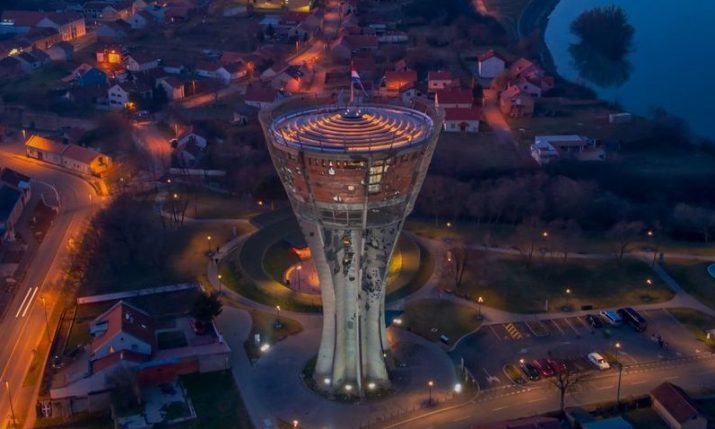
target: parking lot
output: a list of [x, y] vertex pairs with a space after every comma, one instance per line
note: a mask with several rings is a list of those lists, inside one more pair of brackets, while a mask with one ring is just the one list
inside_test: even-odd
[[[485, 325], [477, 332], [464, 339], [451, 354], [457, 362], [464, 360], [464, 365], [476, 378], [483, 390], [513, 384], [503, 371], [504, 365], [510, 364], [518, 366], [520, 358], [530, 362], [534, 360], [549, 357], [563, 360], [574, 370], [583, 371], [595, 369], [586, 358], [587, 354], [595, 351], [609, 357], [616, 356], [616, 343], [620, 344], [617, 354], [620, 361], [627, 367], [693, 355], [706, 351], [707, 347], [699, 341], [666, 310], [659, 309], [639, 312], [648, 322], [648, 329], [640, 334], [627, 324], [615, 328], [607, 325], [594, 330], [583, 315], [544, 320]], [[658, 335], [662, 340], [662, 347], [657, 339]]]

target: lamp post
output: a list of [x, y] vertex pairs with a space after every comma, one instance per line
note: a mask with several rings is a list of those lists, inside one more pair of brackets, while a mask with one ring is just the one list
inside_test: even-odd
[[302, 287], [302, 280], [301, 276], [302, 266], [300, 263], [296, 268], [297, 272], [298, 286], [298, 291], [301, 291]]
[[219, 293], [220, 295], [222, 292], [222, 276], [223, 275], [219, 274], [217, 276], [218, 281]]
[[299, 427], [299, 421], [296, 419], [295, 418], [292, 422], [292, 425], [294, 429], [298, 429]]
[[432, 404], [432, 389], [434, 385], [434, 384], [433, 380], [429, 380], [427, 384], [428, 384], [428, 390], [429, 394], [428, 399], [428, 406], [431, 406]]
[[621, 406], [620, 405], [620, 394], [621, 386], [622, 372], [623, 366], [620, 361], [619, 358], [619, 352], [621, 347], [621, 343], [620, 342], [616, 342], [615, 346], [616, 350], [616, 363], [618, 366], [619, 373], [618, 376], [617, 395], [616, 396], [617, 407]]
[[655, 240], [655, 234], [654, 230], [647, 230], [647, 235], [651, 240], [653, 247], [653, 252], [652, 265], [654, 266], [656, 263], [657, 256], [658, 250]]
[[212, 238], [211, 235], [208, 235], [207, 238], [207, 247], [210, 254], [211, 251], [211, 242]]
[[274, 326], [276, 329], [280, 329], [282, 326], [281, 322], [280, 321], [280, 305], [276, 305], [276, 320]]
[[17, 421], [14, 409], [13, 403], [12, 396], [9, 383], [8, 381], [5, 381], [5, 386], [8, 394], [9, 402], [11, 413], [12, 418], [13, 428], [17, 428]]
[[46, 331], [48, 342], [51, 345], [50, 327], [48, 315], [46, 305], [46, 300], [44, 296], [41, 296], [40, 298], [43, 305], [43, 309], [46, 323]]
[[570, 308], [570, 304], [569, 301], [571, 293], [572, 292], [570, 288], [568, 288], [565, 290], [566, 296], [566, 308]]
[[478, 306], [478, 313], [477, 318], [478, 320], [482, 320], [482, 305], [484, 302], [484, 300], [480, 295], [477, 300]]

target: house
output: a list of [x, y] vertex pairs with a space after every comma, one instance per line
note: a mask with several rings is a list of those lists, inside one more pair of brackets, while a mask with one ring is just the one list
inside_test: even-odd
[[176, 156], [179, 166], [186, 168], [193, 167], [202, 155], [207, 145], [207, 139], [193, 131], [193, 127], [189, 129], [176, 138]]
[[183, 62], [170, 60], [165, 60], [167, 61], [162, 61], [162, 67], [165, 73], [174, 74], [178, 75], [182, 74], [185, 69]]
[[22, 192], [7, 186], [0, 186], [0, 239], [2, 242], [15, 240], [15, 233], [14, 235], [15, 226], [20, 217], [25, 206], [25, 201]]
[[92, 175], [99, 176], [111, 166], [111, 158], [95, 150], [70, 143], [62, 154], [62, 166], [68, 169], [73, 170], [88, 175]]
[[274, 88], [279, 89], [286, 90], [293, 93], [301, 91], [301, 87], [304, 77], [309, 81], [310, 79], [310, 74], [307, 78], [306, 75], [310, 73], [307, 68], [296, 65], [290, 65], [274, 78], [272, 79], [271, 84]]
[[435, 95], [435, 104], [443, 108], [468, 108], [472, 106], [474, 102], [474, 97], [471, 89], [457, 88], [437, 91]]
[[0, 18], [0, 33], [28, 33], [33, 27], [52, 28], [58, 32], [62, 41], [70, 41], [81, 37], [86, 34], [85, 22], [83, 16], [78, 13], [69, 11], [59, 12], [46, 12], [19, 10], [5, 10]]
[[42, 67], [45, 63], [44, 56], [36, 55], [36, 52], [23, 52], [14, 57], [20, 61], [21, 65], [22, 71], [26, 73], [31, 73], [37, 70]]
[[150, 357], [155, 346], [155, 326], [153, 318], [145, 312], [123, 301], [119, 301], [91, 322], [90, 331], [92, 338], [90, 346], [90, 361], [97, 361], [117, 353], [126, 351]]
[[36, 159], [60, 166], [62, 165], [62, 155], [67, 146], [59, 142], [36, 135], [32, 135], [25, 143], [26, 153], [28, 157]]
[[219, 80], [226, 84], [230, 83], [231, 77], [231, 73], [226, 70], [221, 64], [216, 62], [212, 62], [202, 61], [197, 65], [195, 70], [197, 75], [202, 77]]
[[122, 20], [112, 22], [106, 22], [98, 26], [95, 31], [96, 36], [100, 40], [112, 41], [124, 39], [131, 33], [131, 26], [126, 22]]
[[408, 70], [406, 71], [386, 71], [384, 77], [384, 88], [390, 92], [397, 92], [405, 88], [413, 88], [417, 81], [417, 72], [413, 70]]
[[108, 82], [106, 74], [102, 71], [94, 67], [92, 67], [82, 73], [77, 77], [76, 82], [80, 87], [102, 86], [107, 85]]
[[377, 36], [371, 35], [348, 35], [343, 38], [344, 42], [346, 43], [350, 50], [350, 51], [354, 53], [362, 51], [372, 52], [376, 52], [379, 46], [379, 42]]
[[511, 117], [533, 117], [535, 106], [534, 98], [517, 86], [510, 86], [499, 95], [499, 104], [501, 112], [505, 115]]
[[539, 98], [542, 94], [542, 90], [541, 79], [537, 77], [533, 76], [523, 76], [513, 83], [513, 85], [518, 87], [521, 91], [533, 97]]
[[437, 90], [441, 90], [452, 87], [455, 81], [450, 71], [444, 71], [438, 70], [440, 71], [432, 71], [428, 72], [428, 92], [436, 92]]
[[244, 100], [247, 105], [256, 107], [260, 109], [269, 106], [274, 103], [279, 99], [279, 93], [277, 89], [254, 86], [249, 86], [246, 92]]
[[25, 45], [34, 49], [41, 49], [46, 51], [51, 46], [62, 41], [61, 35], [59, 33], [55, 28], [45, 27], [33, 27], [26, 33], [22, 35], [20, 41]]
[[229, 73], [231, 80], [236, 80], [241, 79], [248, 76], [248, 68], [243, 62], [239, 61], [224, 65], [224, 69]]
[[445, 108], [445, 117], [443, 127], [446, 132], [464, 132], [475, 133], [479, 132], [479, 125], [481, 117], [481, 109], [477, 107], [471, 107], [467, 108]]
[[108, 89], [108, 95], [109, 105], [110, 109], [121, 109], [127, 107], [130, 101], [130, 91], [121, 84], [116, 84]]
[[71, 61], [74, 56], [74, 46], [68, 42], [62, 41], [54, 44], [46, 50], [46, 52], [52, 61]]
[[99, 21], [110, 22], [120, 20], [120, 19], [125, 20], [134, 13], [134, 7], [132, 2], [118, 1], [90, 1], [85, 3], [83, 7], [85, 18], [89, 21]]
[[602, 148], [598, 148], [595, 141], [586, 137], [578, 135], [546, 135], [544, 136], [535, 136], [535, 143], [531, 145], [531, 156], [541, 165], [547, 164], [559, 159], [568, 158], [580, 160], [605, 160], [605, 154]]
[[114, 46], [116, 47], [105, 47], [97, 50], [95, 54], [96, 60], [98, 63], [117, 64], [124, 64], [124, 59], [121, 47]]
[[159, 67], [160, 59], [153, 55], [145, 53], [133, 53], [126, 56], [125, 61], [126, 69], [133, 72], [142, 72], [150, 70]]
[[185, 97], [185, 90], [184, 85], [177, 77], [173, 76], [165, 76], [156, 80], [156, 84], [162, 87], [166, 93], [169, 100], [177, 100], [181, 99]]
[[493, 79], [501, 74], [505, 70], [506, 62], [502, 56], [493, 50], [490, 50], [478, 56], [478, 74], [481, 79]]
[[138, 79], [132, 82], [124, 82], [118, 83], [109, 88], [107, 91], [108, 104], [110, 109], [133, 108], [133, 103], [140, 99], [152, 98], [154, 86], [146, 80]]
[[156, 19], [149, 12], [143, 11], [139, 11], [128, 17], [125, 20], [134, 30], [143, 29], [157, 23]]
[[509, 69], [509, 73], [511, 77], [516, 79], [521, 77], [525, 75], [534, 74], [543, 74], [543, 70], [539, 66], [533, 62], [524, 58], [520, 58], [510, 65]]
[[706, 429], [708, 426], [707, 418], [701, 413], [687, 394], [680, 387], [668, 382], [664, 382], [651, 391], [652, 407], [656, 412], [667, 424], [672, 429]]

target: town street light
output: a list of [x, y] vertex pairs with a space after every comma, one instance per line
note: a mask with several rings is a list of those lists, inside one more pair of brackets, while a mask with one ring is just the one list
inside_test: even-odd
[[292, 421], [293, 428], [296, 429], [299, 427], [299, 421], [296, 419]]
[[8, 394], [10, 409], [11, 410], [12, 422], [13, 428], [17, 428], [17, 421], [14, 409], [12, 397], [9, 382], [5, 380], [5, 386]]
[[621, 383], [623, 366], [620, 361], [619, 358], [619, 352], [621, 347], [621, 343], [620, 342], [616, 342], [615, 346], [616, 350], [616, 363], [618, 366], [619, 373], [618, 378], [617, 393], [616, 398], [617, 406], [620, 406], [620, 397]]
[[276, 318], [274, 326], [276, 329], [280, 329], [282, 326], [281, 322], [280, 321], [280, 305], [276, 305]]
[[40, 298], [43, 305], [44, 314], [46, 323], [46, 331], [48, 342], [51, 347], [50, 327], [48, 315], [46, 305], [46, 301], [44, 296], [41, 296]]
[[482, 305], [484, 302], [483, 298], [480, 295], [477, 300], [478, 306], [478, 313], [477, 318], [478, 320], [482, 320]]
[[566, 296], [566, 308], [570, 308], [569, 300], [571, 293], [572, 292], [570, 288], [568, 288], [565, 290]]
[[207, 237], [207, 243], [208, 251], [211, 252], [211, 242], [212, 238], [209, 234]]
[[434, 385], [434, 382], [431, 380], [429, 380], [427, 384], [428, 384], [429, 397], [428, 398], [428, 405], [431, 406], [432, 404], [432, 389]]
[[302, 280], [301, 276], [302, 266], [300, 263], [296, 268], [297, 272], [298, 286], [298, 291], [301, 291], [302, 287]]
[[651, 239], [653, 247], [653, 252], [652, 265], [655, 265], [656, 263], [657, 256], [658, 250], [655, 240], [655, 233], [652, 229], [647, 231], [647, 236]]
[[217, 275], [219, 290], [219, 294], [223, 293], [222, 292], [222, 275], [220, 274]]

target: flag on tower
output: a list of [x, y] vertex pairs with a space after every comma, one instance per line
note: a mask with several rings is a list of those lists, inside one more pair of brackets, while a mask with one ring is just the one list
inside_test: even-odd
[[365, 95], [367, 95], [366, 91], [362, 83], [359, 75], [354, 65], [354, 63], [351, 63], [351, 86], [358, 84], [362, 90]]

